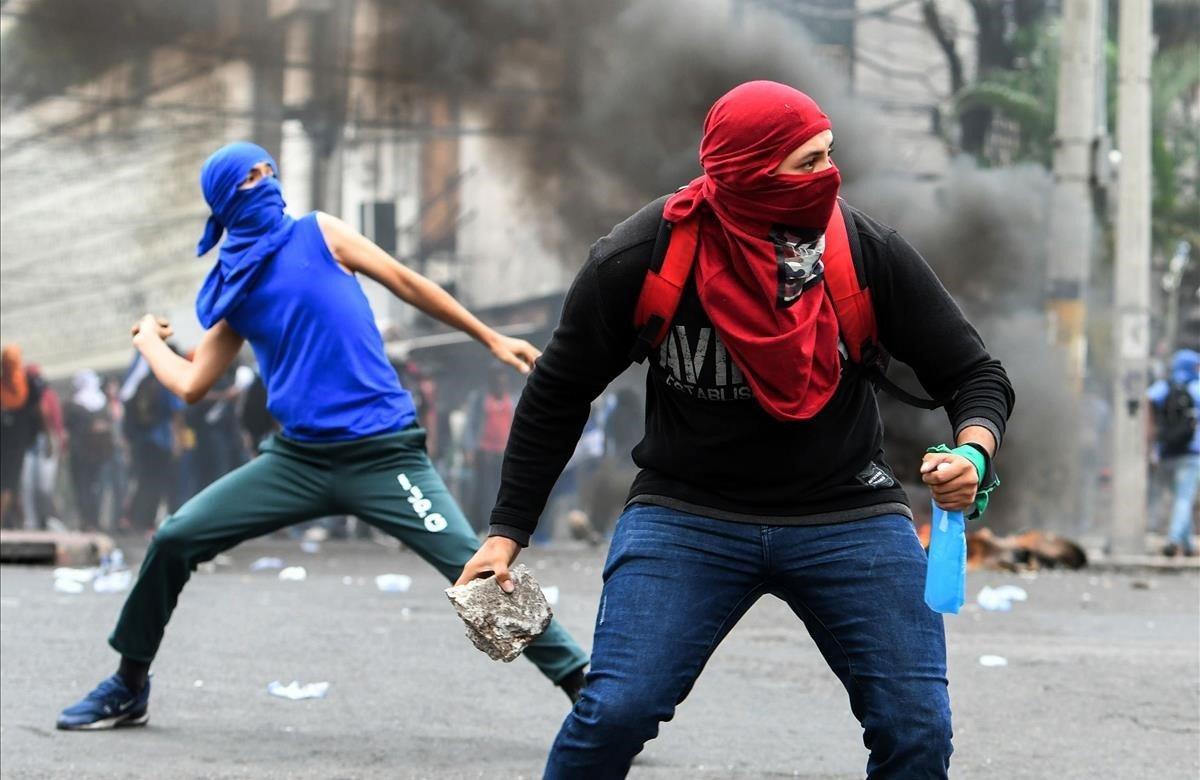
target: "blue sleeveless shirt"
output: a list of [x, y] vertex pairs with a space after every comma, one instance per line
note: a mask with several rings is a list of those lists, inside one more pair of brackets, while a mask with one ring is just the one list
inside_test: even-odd
[[383, 341], [367, 299], [356, 278], [343, 270], [330, 252], [313, 212], [297, 220], [289, 238], [266, 263], [252, 288], [224, 319], [253, 346], [267, 391], [269, 412], [281, 423], [284, 437], [302, 441], [347, 441], [401, 430], [417, 418], [411, 395], [403, 389], [385, 354]]

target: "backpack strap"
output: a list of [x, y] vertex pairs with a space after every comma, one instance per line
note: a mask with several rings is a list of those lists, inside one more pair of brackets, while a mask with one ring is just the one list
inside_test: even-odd
[[868, 377], [875, 386], [889, 395], [907, 405], [926, 410], [935, 410], [945, 406], [945, 402], [918, 396], [908, 392], [888, 378], [880, 364], [877, 362], [865, 368]]
[[[885, 376], [889, 357], [879, 342], [876, 319], [863, 261], [860, 240], [853, 214], [845, 201], [839, 198], [826, 232], [825, 282], [838, 322], [841, 340], [849, 356], [847, 371], [859, 371], [877, 387], [909, 406], [930, 410], [942, 407], [945, 403], [911, 394]], [[651, 263], [641, 290], [635, 311], [634, 321], [639, 333], [629, 355], [631, 362], [642, 362], [661, 344], [673, 319], [698, 254], [700, 219], [698, 215], [678, 223], [661, 221], [652, 253]]]
[[886, 372], [890, 357], [880, 344], [872, 297], [867, 282], [859, 235], [853, 214], [845, 201], [839, 198], [826, 232], [825, 280], [839, 325], [840, 337], [850, 359], [848, 370], [859, 371], [877, 387], [903, 403], [921, 409], [932, 410], [945, 406], [943, 402], [914, 395], [900, 387], [887, 377]]
[[662, 219], [655, 243], [650, 267], [642, 287], [635, 311], [634, 323], [639, 329], [636, 341], [630, 353], [631, 362], [642, 362], [662, 343], [679, 304], [683, 290], [691, 273], [698, 252], [700, 219], [698, 215], [674, 224]]
[[837, 318], [841, 340], [852, 362], [866, 365], [865, 358], [879, 342], [872, 299], [865, 279], [858, 234], [853, 217], [844, 201], [839, 198], [838, 208], [833, 211], [826, 232], [824, 271], [826, 287]]

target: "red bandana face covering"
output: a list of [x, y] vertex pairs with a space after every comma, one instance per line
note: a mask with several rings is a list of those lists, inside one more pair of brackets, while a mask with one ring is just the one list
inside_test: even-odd
[[790, 421], [810, 419], [824, 407], [836, 390], [840, 371], [837, 316], [824, 290], [820, 257], [824, 232], [834, 209], [841, 178], [835, 167], [807, 175], [773, 173], [780, 163], [803, 144], [832, 125], [810, 96], [776, 82], [758, 81], [740, 85], [718, 100], [706, 118], [699, 156], [705, 173], [667, 201], [663, 216], [674, 224], [689, 219], [701, 219], [700, 241], [696, 280], [701, 304], [738, 367], [743, 371], [760, 405], [777, 420]]

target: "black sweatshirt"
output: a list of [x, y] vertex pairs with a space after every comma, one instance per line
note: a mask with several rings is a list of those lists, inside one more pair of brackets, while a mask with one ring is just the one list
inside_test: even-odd
[[[910, 514], [906, 496], [882, 455], [883, 430], [872, 385], [855, 372], [846, 372], [835, 394], [822, 411], [807, 421], [780, 422], [761, 409], [702, 309], [693, 281], [686, 289], [666, 339], [648, 361], [645, 437], [632, 452], [639, 469], [628, 501], [658, 504], [714, 518], [771, 525], [845, 522], [886, 513]], [[596, 243], [568, 293], [557, 330], [529, 378], [515, 413], [490, 532], [527, 544], [554, 483], [573, 452], [595, 398], [628, 366], [637, 333], [633, 313], [648, 269], [665, 199], [660, 198], [637, 212]], [[881, 343], [892, 356], [910, 365], [931, 397], [951, 400], [946, 407], [955, 435], [969, 425], [983, 425], [1001, 441], [1015, 397], [1006, 373], [921, 256], [892, 229], [854, 210]]]

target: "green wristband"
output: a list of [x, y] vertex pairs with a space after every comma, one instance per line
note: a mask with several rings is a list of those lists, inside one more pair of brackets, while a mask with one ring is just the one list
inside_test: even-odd
[[976, 469], [979, 483], [973, 510], [966, 515], [967, 519], [975, 520], [981, 518], [986, 510], [990, 500], [990, 494], [1000, 483], [999, 478], [995, 476], [992, 484], [984, 486], [983, 482], [987, 471], [987, 464], [981, 452], [969, 445], [961, 445], [953, 449], [944, 444], [940, 444], [936, 446], [928, 448], [927, 452], [932, 453], [960, 455], [968, 460]]
[[940, 444], [934, 447], [930, 447], [927, 451], [928, 453], [949, 454], [954, 454], [966, 458], [975, 467], [977, 474], [977, 481], [982, 486], [987, 467], [986, 462], [982, 454], [974, 448], [968, 445], [961, 445], [953, 449], [944, 444]]
[[953, 453], [964, 457], [968, 460], [975, 466], [977, 473], [979, 486], [983, 487], [987, 469], [987, 465], [984, 455], [977, 449], [969, 445], [964, 444], [957, 447], [952, 450]]

